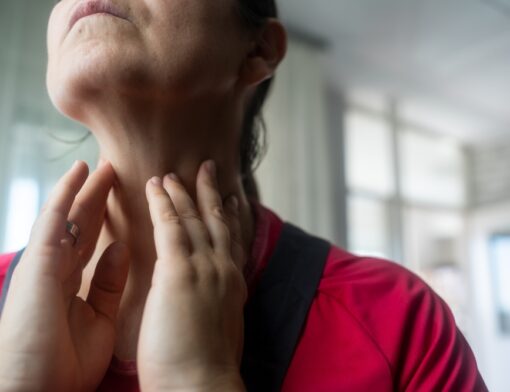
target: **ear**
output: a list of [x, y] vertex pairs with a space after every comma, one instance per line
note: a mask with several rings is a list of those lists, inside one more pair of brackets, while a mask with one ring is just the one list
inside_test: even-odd
[[240, 82], [246, 86], [252, 86], [257, 85], [272, 77], [278, 66], [285, 56], [287, 49], [287, 32], [278, 19], [270, 18], [257, 34], [247, 55], [240, 71]]

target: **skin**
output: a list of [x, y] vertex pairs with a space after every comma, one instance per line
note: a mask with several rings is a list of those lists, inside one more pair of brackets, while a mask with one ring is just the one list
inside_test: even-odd
[[[238, 369], [242, 351], [243, 327], [242, 310], [247, 297], [247, 289], [241, 270], [243, 257], [237, 197], [230, 197], [225, 208], [218, 192], [214, 163], [208, 160], [202, 167], [197, 178], [197, 204], [193, 201], [176, 175], [157, 177], [147, 183], [146, 194], [153, 226], [158, 258], [144, 312], [141, 334], [138, 344], [140, 385], [144, 391], [205, 390], [244, 390]], [[83, 229], [97, 238], [103, 217], [86, 213], [92, 209], [104, 210], [107, 195], [113, 181], [113, 171], [109, 162], [102, 166], [87, 180], [88, 168], [82, 161], [78, 163], [60, 180], [33, 227], [29, 243], [14, 274], [0, 324], [0, 391], [92, 391], [96, 389], [110, 361], [115, 337], [115, 321], [129, 268], [129, 255], [124, 244], [115, 241], [103, 254], [94, 275], [86, 301], [77, 296], [81, 281], [83, 266], [80, 259], [80, 248], [72, 246], [63, 229], [68, 215], [83, 221]]]
[[[241, 184], [238, 147], [244, 108], [257, 86], [272, 75], [285, 53], [285, 31], [277, 20], [269, 20], [265, 28], [257, 32], [248, 31], [235, 11], [235, 0], [208, 2], [200, 0], [118, 1], [129, 21], [106, 16], [98, 16], [82, 19], [70, 31], [67, 24], [77, 0], [65, 0], [57, 4], [49, 20], [48, 39], [49, 60], [47, 78], [48, 91], [56, 107], [68, 116], [82, 123], [89, 128], [98, 142], [101, 157], [112, 163], [116, 174], [116, 180], [107, 202], [107, 216], [98, 240], [97, 247], [85, 272], [80, 295], [85, 299], [95, 266], [105, 248], [116, 239], [130, 245], [131, 267], [119, 314], [118, 336], [115, 352], [120, 359], [135, 359], [139, 325], [153, 270], [153, 261], [156, 257], [149, 210], [139, 207], [145, 203], [144, 187], [148, 178], [174, 172], [181, 178], [192, 198], [196, 198], [195, 180], [200, 164], [211, 158], [217, 163], [219, 188], [222, 199], [234, 194], [239, 198], [243, 244], [246, 253], [251, 247], [254, 223], [250, 207]], [[93, 250], [91, 242], [87, 249]]]
[[[69, 20], [78, 0], [63, 0], [56, 5], [49, 20], [47, 86], [52, 101], [59, 111], [89, 128], [99, 144], [101, 163], [90, 177], [84, 162], [62, 177], [33, 228], [30, 242], [14, 277], [0, 325], [0, 379], [3, 390], [93, 390], [102, 379], [112, 353], [122, 359], [137, 359], [141, 386], [144, 391], [244, 390], [238, 370], [242, 349], [242, 309], [247, 295], [242, 272], [253, 237], [254, 220], [240, 181], [238, 147], [244, 108], [258, 85], [273, 74], [286, 52], [286, 32], [278, 21], [271, 20], [257, 32], [247, 30], [234, 10], [235, 0], [208, 1], [192, 0], [113, 1], [121, 8], [126, 19], [98, 15], [81, 19], [69, 30]], [[78, 224], [82, 233], [74, 248], [61, 239], [70, 238], [64, 231], [66, 218]], [[161, 177], [174, 172], [174, 181], [166, 177], [161, 186], [151, 185], [149, 178]], [[216, 163], [212, 172], [203, 161]]]

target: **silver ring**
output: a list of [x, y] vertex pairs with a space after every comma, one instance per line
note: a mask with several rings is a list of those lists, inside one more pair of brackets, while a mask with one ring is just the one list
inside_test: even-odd
[[69, 221], [68, 220], [66, 226], [66, 230], [74, 239], [73, 246], [75, 245], [78, 240], [80, 234], [80, 230], [78, 226], [74, 223]]

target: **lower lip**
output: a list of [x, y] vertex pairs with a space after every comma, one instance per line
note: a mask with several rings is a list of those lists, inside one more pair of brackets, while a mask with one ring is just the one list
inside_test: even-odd
[[79, 22], [84, 19], [95, 16], [107, 16], [116, 18], [120, 19], [124, 19], [122, 18], [121, 18], [116, 15], [110, 13], [104, 12], [98, 12], [100, 13], [95, 13], [85, 16], [81, 17], [80, 19], [76, 20], [73, 26], [73, 27]]

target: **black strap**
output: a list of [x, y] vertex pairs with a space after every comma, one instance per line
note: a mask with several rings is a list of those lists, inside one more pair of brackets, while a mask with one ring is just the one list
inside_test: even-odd
[[16, 254], [10, 264], [6, 275], [4, 280], [0, 298], [0, 316], [2, 312], [4, 307], [4, 306], [7, 294], [10, 284], [14, 270], [18, 264], [25, 249], [26, 248], [24, 248], [19, 251]]
[[286, 222], [274, 252], [256, 288], [253, 296], [245, 306], [245, 340], [241, 373], [248, 392], [275, 392], [281, 390], [284, 379], [303, 329], [306, 318], [322, 274], [330, 248], [330, 243], [309, 234]]

